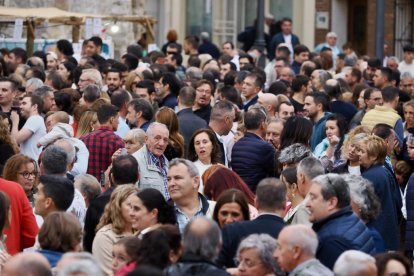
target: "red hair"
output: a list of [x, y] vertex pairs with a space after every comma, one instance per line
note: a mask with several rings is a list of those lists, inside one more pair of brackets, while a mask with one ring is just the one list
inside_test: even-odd
[[249, 189], [246, 183], [242, 180], [238, 174], [224, 167], [219, 167], [208, 179], [204, 184], [204, 193], [209, 199], [213, 200], [217, 200], [221, 193], [227, 190], [232, 188], [237, 189], [243, 192], [248, 200], [249, 204], [254, 205], [254, 201], [255, 197], [254, 193]]

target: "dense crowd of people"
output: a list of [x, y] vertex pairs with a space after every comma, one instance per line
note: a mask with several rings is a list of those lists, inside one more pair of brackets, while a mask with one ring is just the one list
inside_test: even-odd
[[341, 48], [336, 44], [336, 33], [328, 32], [325, 42], [310, 50], [292, 32], [292, 21], [286, 17], [280, 21], [280, 32], [268, 37], [268, 53], [253, 45], [250, 28], [238, 37], [244, 41], [243, 50], [235, 48], [232, 42], [224, 42], [220, 48], [213, 44], [206, 33], [186, 37], [182, 46], [175, 30], [167, 34], [168, 41], [161, 49], [147, 53], [140, 44], [131, 44], [119, 60], [102, 57], [102, 38], [92, 37], [84, 41], [80, 58], [76, 58], [69, 40], [59, 40], [53, 52], [36, 51], [30, 58], [23, 48], [0, 49], [0, 275], [7, 275], [298, 275], [412, 275], [414, 240], [414, 125], [414, 46], [405, 45], [403, 62], [387, 54], [383, 59], [355, 54], [349, 42]]

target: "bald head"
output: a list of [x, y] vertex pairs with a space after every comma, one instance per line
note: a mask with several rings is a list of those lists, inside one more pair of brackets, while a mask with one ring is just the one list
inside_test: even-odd
[[27, 253], [21, 253], [14, 256], [5, 264], [4, 269], [2, 275], [5, 276], [47, 276], [52, 275], [50, 265], [48, 261], [44, 256], [39, 253], [33, 252]]
[[338, 83], [339, 82], [335, 79], [329, 79], [326, 81], [326, 85], [332, 86], [336, 86]]
[[212, 220], [205, 217], [199, 217], [189, 222], [185, 228], [183, 235], [183, 239], [184, 249], [185, 253], [197, 255], [208, 260], [213, 261], [216, 257], [218, 253], [221, 246], [221, 231], [216, 222]]
[[197, 236], [201, 238], [201, 237], [205, 236], [212, 227], [212, 222], [202, 217], [196, 219], [191, 223], [189, 227], [189, 231], [191, 231], [193, 235]]
[[[290, 272], [296, 268], [300, 264], [310, 259], [314, 258], [318, 245], [318, 241], [316, 233], [312, 230], [310, 226], [304, 225], [290, 225], [283, 228], [278, 237], [278, 246], [274, 252], [274, 256], [281, 269], [286, 272]], [[287, 254], [290, 249], [295, 254]]]
[[51, 115], [56, 123], [60, 122], [61, 123], [69, 124], [70, 119], [68, 114], [66, 112], [62, 111], [58, 111]]
[[318, 245], [318, 241], [316, 233], [312, 229], [309, 225], [296, 224], [298, 225], [292, 225], [284, 227], [280, 233], [281, 235], [283, 231], [283, 236], [288, 244], [292, 246], [300, 246], [305, 254], [310, 257], [315, 256], [317, 247]]
[[264, 93], [259, 95], [258, 103], [265, 108], [268, 113], [270, 116], [274, 116], [275, 112], [276, 109], [278, 104], [278, 100], [277, 96], [271, 93]]

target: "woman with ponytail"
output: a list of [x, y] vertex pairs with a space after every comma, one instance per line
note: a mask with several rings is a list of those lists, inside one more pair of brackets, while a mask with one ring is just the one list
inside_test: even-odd
[[139, 237], [163, 224], [171, 224], [175, 225], [177, 223], [176, 218], [174, 207], [166, 202], [163, 195], [156, 189], [149, 188], [140, 191], [135, 195], [131, 201], [131, 212], [132, 228], [137, 231]]

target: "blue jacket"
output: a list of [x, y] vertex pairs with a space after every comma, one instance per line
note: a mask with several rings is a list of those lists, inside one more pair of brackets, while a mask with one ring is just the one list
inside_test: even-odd
[[[284, 38], [284, 36], [282, 32], [280, 32], [278, 33], [272, 37], [268, 48], [268, 54], [269, 60], [273, 60], [275, 57], [275, 50], [280, 43], [285, 43]], [[292, 39], [291, 37], [292, 48], [293, 48], [297, 45], [300, 44], [299, 38], [296, 35], [292, 34], [291, 34]]]
[[159, 101], [159, 107], [161, 107], [165, 106], [170, 108], [174, 110], [178, 103], [177, 102], [177, 97], [171, 93], [169, 93], [166, 97]]
[[232, 151], [232, 168], [246, 183], [253, 192], [255, 192], [257, 184], [264, 178], [269, 177], [274, 177], [276, 172], [275, 157], [275, 149], [271, 145], [255, 134], [250, 132], [247, 132], [244, 137], [234, 144]]
[[412, 174], [409, 179], [408, 184], [407, 182], [406, 194], [405, 198], [407, 215], [406, 226], [405, 247], [406, 250], [414, 250], [414, 174]]
[[362, 172], [362, 176], [372, 182], [374, 186], [374, 189], [381, 202], [381, 211], [376, 220], [371, 223], [379, 232], [384, 239], [386, 251], [399, 249], [399, 223], [398, 219], [402, 205], [402, 201], [400, 192], [394, 177], [389, 170], [379, 163], [378, 165], [374, 165]]
[[323, 264], [332, 270], [337, 258], [345, 251], [353, 249], [358, 250], [373, 255], [375, 252], [375, 247], [373, 239], [369, 230], [366, 226], [352, 211], [351, 207], [349, 206], [338, 211], [324, 219], [314, 223], [312, 227], [317, 234], [319, 242], [316, 254], [316, 258]]
[[324, 116], [317, 122], [314, 124], [311, 139], [311, 147], [312, 151], [314, 151], [316, 147], [326, 136], [325, 124], [327, 119], [332, 113], [328, 112], [325, 112]]
[[258, 99], [258, 95], [257, 95], [250, 100], [250, 101], [243, 105], [243, 109], [246, 113], [247, 112], [249, 108], [257, 103]]
[[63, 255], [65, 253], [61, 252], [54, 251], [48, 250], [39, 250], [38, 253], [42, 254], [48, 261], [49, 263], [52, 268], [56, 267], [57, 264]]

